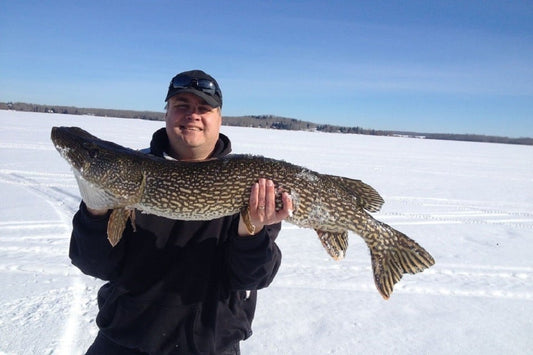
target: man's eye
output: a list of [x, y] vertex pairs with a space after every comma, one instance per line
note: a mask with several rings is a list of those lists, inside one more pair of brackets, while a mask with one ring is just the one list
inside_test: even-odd
[[207, 106], [200, 106], [198, 109], [199, 112], [202, 113], [207, 113], [211, 111], [212, 109], [211, 107]]

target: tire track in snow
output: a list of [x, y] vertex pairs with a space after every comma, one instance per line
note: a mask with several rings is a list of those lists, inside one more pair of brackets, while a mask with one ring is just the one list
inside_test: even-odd
[[533, 205], [524, 206], [517, 211], [515, 204], [511, 209], [507, 210], [500, 208], [487, 208], [487, 203], [483, 201], [469, 201], [442, 199], [402, 197], [394, 197], [386, 199], [407, 207], [398, 210], [410, 210], [413, 212], [382, 212], [375, 215], [385, 222], [392, 225], [426, 225], [449, 224], [474, 224], [497, 225], [509, 226], [514, 228], [533, 229]]
[[80, 319], [83, 315], [83, 308], [84, 302], [83, 297], [84, 285], [79, 276], [76, 276], [72, 284], [72, 298], [70, 302], [70, 308], [67, 312], [67, 316], [64, 324], [63, 325], [63, 331], [59, 341], [59, 346], [55, 349], [54, 353], [67, 355], [76, 353], [76, 348], [77, 340], [79, 339], [80, 323]]
[[[68, 302], [56, 301], [60, 304], [51, 304], [41, 298], [34, 302], [41, 303], [39, 307], [63, 307], [62, 313], [64, 317], [59, 318], [62, 324], [57, 328], [62, 330], [50, 351], [51, 353], [64, 354], [82, 353], [85, 349], [76, 349], [79, 344], [80, 332], [88, 326], [84, 323], [92, 321], [84, 319], [84, 311], [95, 295], [93, 290], [89, 294], [85, 291], [86, 287], [78, 271], [70, 266], [67, 255], [71, 220], [80, 203], [81, 198], [68, 190], [77, 190], [77, 185], [72, 174], [58, 174], [29, 171], [0, 169], [0, 182], [17, 185], [36, 195], [49, 204], [59, 217], [61, 221], [6, 221], [0, 222], [0, 231], [5, 232], [0, 247], [2, 254], [10, 253], [12, 257], [4, 258], [0, 265], [0, 272], [17, 273], [39, 276], [45, 275], [49, 277], [68, 277], [71, 281], [71, 285], [68, 290], [69, 295], [62, 295], [67, 298]], [[35, 262], [23, 254], [39, 255]], [[58, 298], [63, 291], [55, 288]], [[21, 319], [17, 316], [13, 316], [14, 321]], [[24, 313], [30, 316], [31, 310]], [[21, 255], [24, 263], [19, 262]], [[12, 312], [16, 314], [21, 314], [17, 311]]]
[[37, 144], [23, 143], [6, 143], [2, 142], [1, 144], [0, 142], [0, 149], [4, 149], [21, 150], [21, 149], [30, 150], [47, 151], [51, 151], [55, 150], [54, 146], [48, 143]]
[[[404, 275], [401, 282], [395, 285], [395, 294], [414, 294], [453, 297], [474, 297], [533, 301], [533, 267], [507, 266], [478, 264], [480, 265], [442, 263], [437, 260], [435, 266], [415, 275]], [[426, 198], [396, 197], [385, 199], [397, 204], [392, 211], [376, 213], [375, 217], [394, 227], [405, 225], [468, 224], [483, 225], [496, 224], [512, 228], [533, 229], [533, 206], [512, 204], [508, 211], [503, 208], [487, 208], [487, 203], [483, 201], [468, 201]], [[336, 263], [324, 257], [316, 260], [309, 260], [309, 253], [306, 259], [297, 264], [284, 260], [274, 284], [285, 287], [372, 292], [376, 292], [369, 257], [368, 264], [359, 260], [355, 267], [349, 254], [345, 260]], [[284, 225], [283, 229], [287, 232], [288, 236], [299, 228]], [[349, 236], [359, 238], [353, 233]], [[295, 234], [294, 241], [299, 238]]]
[[11, 184], [18, 185], [33, 193], [49, 204], [57, 213], [65, 225], [69, 224], [73, 214], [77, 209], [81, 199], [78, 194], [70, 192], [68, 189], [76, 189], [77, 185], [73, 176], [69, 176], [62, 173], [45, 173], [29, 171], [0, 169], [0, 182]]
[[[94, 316], [96, 312], [96, 301], [91, 297], [95, 294], [97, 285], [88, 286], [83, 283], [80, 275], [71, 286], [57, 288], [43, 292], [37, 292], [2, 304], [0, 311], [0, 329], [3, 334], [17, 334], [15, 336], [0, 340], [0, 355], [2, 350], [17, 349], [25, 349], [25, 354], [60, 354], [64, 355], [83, 354], [88, 346], [90, 339], [94, 338], [97, 331], [96, 327], [89, 325], [94, 324]], [[83, 329], [78, 325], [81, 321], [84, 325]], [[85, 337], [86, 341], [79, 340]]]
[[[415, 275], [404, 275], [401, 282], [395, 285], [395, 295], [410, 294], [457, 297], [474, 297], [524, 300], [533, 301], [533, 268], [527, 267], [494, 266], [478, 265], [452, 264], [437, 264], [431, 268]], [[324, 264], [312, 264], [292, 263], [284, 261], [274, 282], [274, 287], [299, 288], [363, 292], [377, 293], [372, 277], [372, 271], [370, 266], [351, 265], [349, 260], [337, 262], [327, 260]]]

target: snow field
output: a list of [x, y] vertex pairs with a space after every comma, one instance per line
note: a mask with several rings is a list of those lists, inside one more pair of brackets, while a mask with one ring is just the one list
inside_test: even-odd
[[[327, 256], [314, 232], [285, 223], [277, 241], [283, 253], [283, 262], [276, 280], [269, 288], [260, 291], [253, 336], [241, 345], [243, 354], [503, 354], [528, 354], [533, 348], [533, 211], [533, 147], [475, 143], [223, 127], [222, 131], [231, 138], [234, 152], [259, 154], [295, 163], [320, 172], [360, 179], [375, 187], [385, 199], [385, 206], [374, 217], [389, 224], [414, 239], [434, 256], [436, 264], [426, 272], [406, 276], [397, 284], [389, 301], [383, 301], [373, 284], [368, 251], [361, 238], [350, 233], [350, 246], [345, 260], [336, 263]], [[80, 199], [75, 180], [67, 164], [54, 149], [49, 137], [53, 125], [80, 126], [95, 135], [135, 149], [146, 147], [153, 131], [164, 125], [160, 122], [94, 117], [0, 111], [0, 281], [3, 291], [0, 300], [0, 354], [82, 354], [96, 335], [96, 293], [102, 282], [82, 274], [69, 263], [68, 248], [72, 215], [77, 210]]]

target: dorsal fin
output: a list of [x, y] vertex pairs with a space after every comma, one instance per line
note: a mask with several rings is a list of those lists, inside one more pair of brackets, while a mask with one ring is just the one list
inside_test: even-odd
[[374, 188], [360, 180], [351, 179], [344, 177], [329, 175], [325, 175], [334, 180], [348, 190], [356, 194], [360, 204], [364, 209], [370, 212], [376, 212], [380, 210], [384, 202], [383, 198], [379, 194]]

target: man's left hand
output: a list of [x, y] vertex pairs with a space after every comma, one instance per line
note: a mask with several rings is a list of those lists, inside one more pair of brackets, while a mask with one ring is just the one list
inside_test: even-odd
[[[272, 180], [263, 179], [259, 179], [259, 181], [252, 186], [249, 202], [248, 210], [250, 223], [254, 228], [253, 234], [255, 234], [262, 230], [265, 225], [269, 225], [281, 222], [292, 214], [293, 206], [291, 196], [286, 192], [282, 192], [282, 209], [276, 211], [276, 193], [274, 184]], [[239, 236], [247, 236], [251, 234], [244, 221], [241, 214], [239, 225]]]

